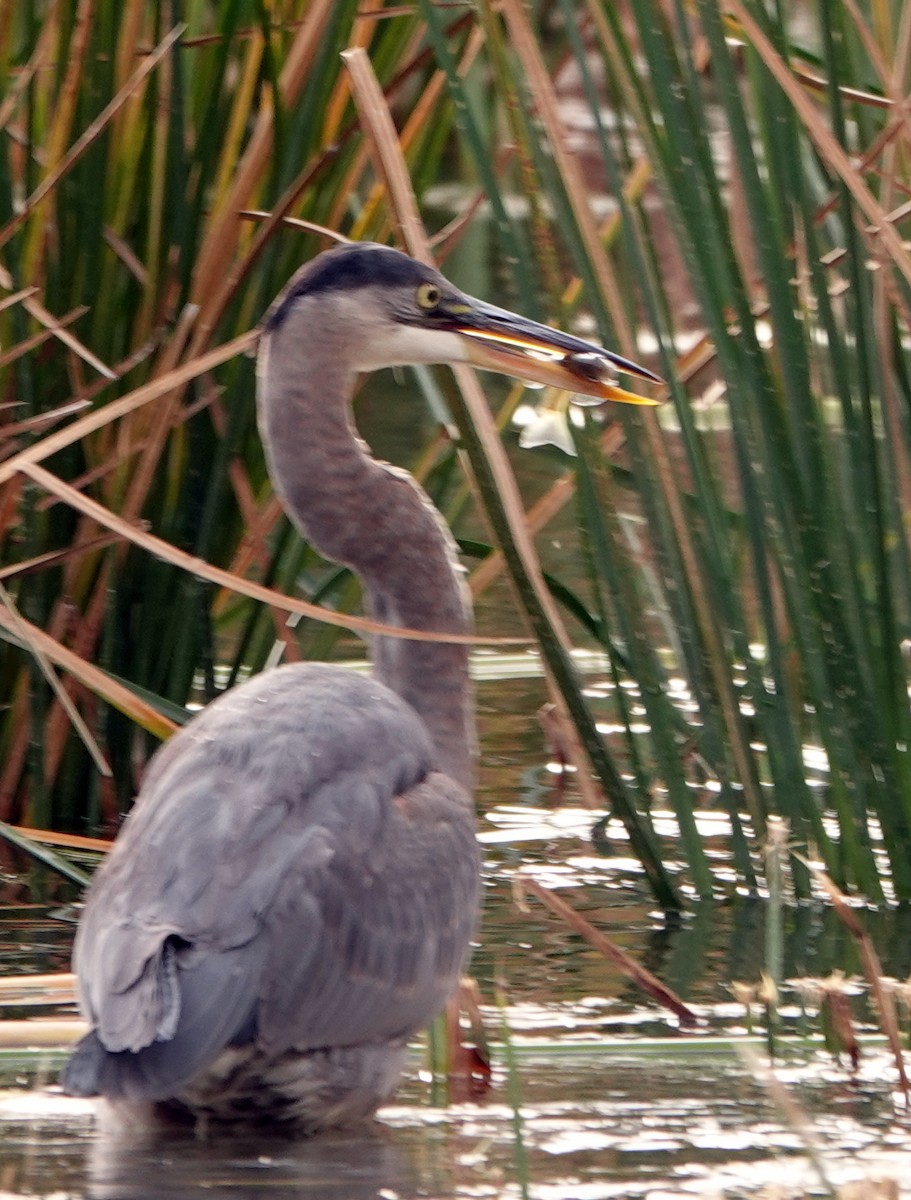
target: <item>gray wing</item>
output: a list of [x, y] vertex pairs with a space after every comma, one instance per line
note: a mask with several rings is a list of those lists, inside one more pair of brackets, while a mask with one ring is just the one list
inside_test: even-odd
[[155, 755], [136, 805], [89, 893], [74, 952], [82, 1008], [93, 1029], [63, 1079], [68, 1090], [164, 1099], [199, 1073], [227, 1045], [253, 1039], [268, 1052], [401, 1038], [415, 1031], [441, 1007], [461, 971], [477, 915], [478, 857], [470, 799], [456, 783], [434, 771], [427, 732], [412, 709], [382, 685], [337, 667], [294, 665], [259, 676], [211, 705]]

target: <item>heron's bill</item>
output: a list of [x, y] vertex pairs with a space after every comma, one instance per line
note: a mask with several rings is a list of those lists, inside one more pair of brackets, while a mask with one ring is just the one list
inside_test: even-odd
[[616, 380], [618, 370], [661, 383], [660, 378], [644, 368], [591, 344], [543, 327], [526, 335], [520, 326], [510, 332], [472, 328], [458, 330], [464, 342], [468, 359], [476, 366], [515, 376], [529, 382], [555, 387], [574, 393], [577, 403], [586, 404], [582, 397], [589, 397], [588, 403], [610, 401], [649, 406], [657, 405], [661, 401], [620, 388]]

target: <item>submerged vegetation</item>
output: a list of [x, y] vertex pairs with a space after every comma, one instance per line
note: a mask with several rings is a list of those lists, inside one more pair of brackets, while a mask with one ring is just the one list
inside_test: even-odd
[[[507, 572], [525, 620], [504, 629], [485, 614], [484, 635], [534, 636], [552, 681], [559, 725], [584, 758], [574, 780], [621, 822], [660, 902], [675, 906], [680, 885], [668, 865], [685, 854], [689, 888], [705, 896], [720, 888], [695, 818], [704, 801], [726, 806], [738, 885], [758, 887], [768, 818], [785, 817], [792, 841], [839, 885], [874, 900], [911, 898], [911, 735], [906, 649], [911, 644], [909, 287], [907, 54], [911, 6], [648, 0], [389, 6], [327, 0], [193, 2], [177, 25], [169, 7], [136, 0], [34, 0], [0, 10], [0, 421], [0, 819], [79, 833], [110, 827], [128, 804], [144, 757], [194, 703], [277, 659], [329, 655], [356, 604], [350, 580], [299, 543], [270, 493], [253, 420], [252, 329], [294, 267], [328, 243], [316, 226], [425, 252], [424, 216], [434, 257], [461, 285], [539, 319], [578, 325], [667, 379], [663, 408], [596, 411], [567, 424], [563, 398], [544, 395], [531, 430], [520, 392], [498, 399], [500, 439], [468, 378], [417, 372], [435, 422], [414, 460], [426, 485], [467, 542], [476, 593]], [[537, 450], [549, 481], [534, 503], [520, 498], [502, 452], [523, 412], [526, 438], [547, 437], [575, 451]], [[543, 575], [533, 539], [564, 505], [573, 503], [579, 553], [575, 569]], [[569, 643], [604, 651], [606, 687], [583, 689]], [[667, 807], [680, 834], [672, 853], [653, 821]], [[810, 891], [809, 870], [798, 860], [789, 867], [798, 896]], [[439, 180], [456, 178], [458, 200], [445, 213]], [[479, 514], [502, 554], [477, 543]], [[471, 464], [473, 512], [455, 443]], [[316, 621], [307, 601], [330, 609], [334, 626]]]

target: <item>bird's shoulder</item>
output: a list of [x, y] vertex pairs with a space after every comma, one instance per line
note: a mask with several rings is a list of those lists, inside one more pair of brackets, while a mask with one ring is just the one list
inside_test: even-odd
[[[476, 909], [478, 865], [471, 800], [459, 784], [433, 769], [429, 737], [412, 709], [382, 685], [340, 669], [287, 668], [253, 681], [213, 704], [160, 751], [134, 811], [90, 889], [74, 955], [86, 1013], [100, 1025], [107, 1046], [128, 1036], [142, 1046], [160, 1035], [170, 1015], [161, 1009], [168, 945], [177, 946], [178, 977], [185, 991], [195, 962], [224, 959], [252, 988], [264, 961], [273, 964], [271, 992], [260, 997], [264, 1029], [299, 1031], [299, 1021], [288, 1022], [311, 962], [318, 958], [337, 1008], [355, 995], [360, 1006], [392, 985], [402, 989], [404, 1026], [410, 1028], [458, 971]], [[364, 984], [354, 988], [351, 971], [356, 969]], [[315, 1010], [307, 1009], [307, 1020], [319, 1026]], [[253, 723], [261, 707], [265, 724]]]
[[223, 694], [204, 708], [152, 758], [139, 800], [160, 787], [171, 773], [199, 770], [204, 764], [255, 775], [258, 780], [273, 782], [285, 777], [299, 784], [317, 786], [324, 780], [355, 769], [377, 771], [390, 759], [413, 760], [416, 775], [426, 771], [432, 757], [431, 739], [419, 715], [399, 696], [381, 682], [348, 668], [320, 663], [289, 665], [268, 670]]
[[136, 804], [88, 895], [82, 942], [89, 941], [97, 925], [143, 942], [173, 935], [215, 946], [236, 945], [258, 933], [263, 914], [286, 879], [303, 903], [327, 872], [374, 872], [397, 845], [408, 846], [415, 862], [443, 842], [466, 848], [473, 837], [472, 803], [458, 784], [434, 772], [430, 738], [415, 711], [385, 686], [341, 667], [302, 665], [272, 670], [218, 699], [172, 738], [154, 757]]
[[332, 806], [342, 802], [349, 811], [381, 794], [390, 797], [407, 790], [433, 768], [433, 752], [429, 734], [417, 713], [385, 685], [348, 669], [327, 664], [295, 664], [265, 672], [218, 697], [154, 754], [122, 837], [153, 845], [185, 824], [187, 837], [203, 836], [212, 846], [239, 840], [247, 849], [270, 835], [276, 823], [287, 829], [332, 815]]

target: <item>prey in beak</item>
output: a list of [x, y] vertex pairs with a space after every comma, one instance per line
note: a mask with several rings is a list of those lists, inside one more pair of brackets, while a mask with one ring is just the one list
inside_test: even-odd
[[463, 343], [467, 360], [480, 367], [516, 376], [530, 382], [559, 388], [574, 393], [574, 402], [596, 404], [608, 400], [639, 405], [657, 405], [659, 401], [619, 387], [618, 374], [629, 375], [658, 384], [664, 382], [656, 374], [634, 362], [595, 344], [467, 296], [458, 301], [441, 297], [437, 322], [459, 336]]

